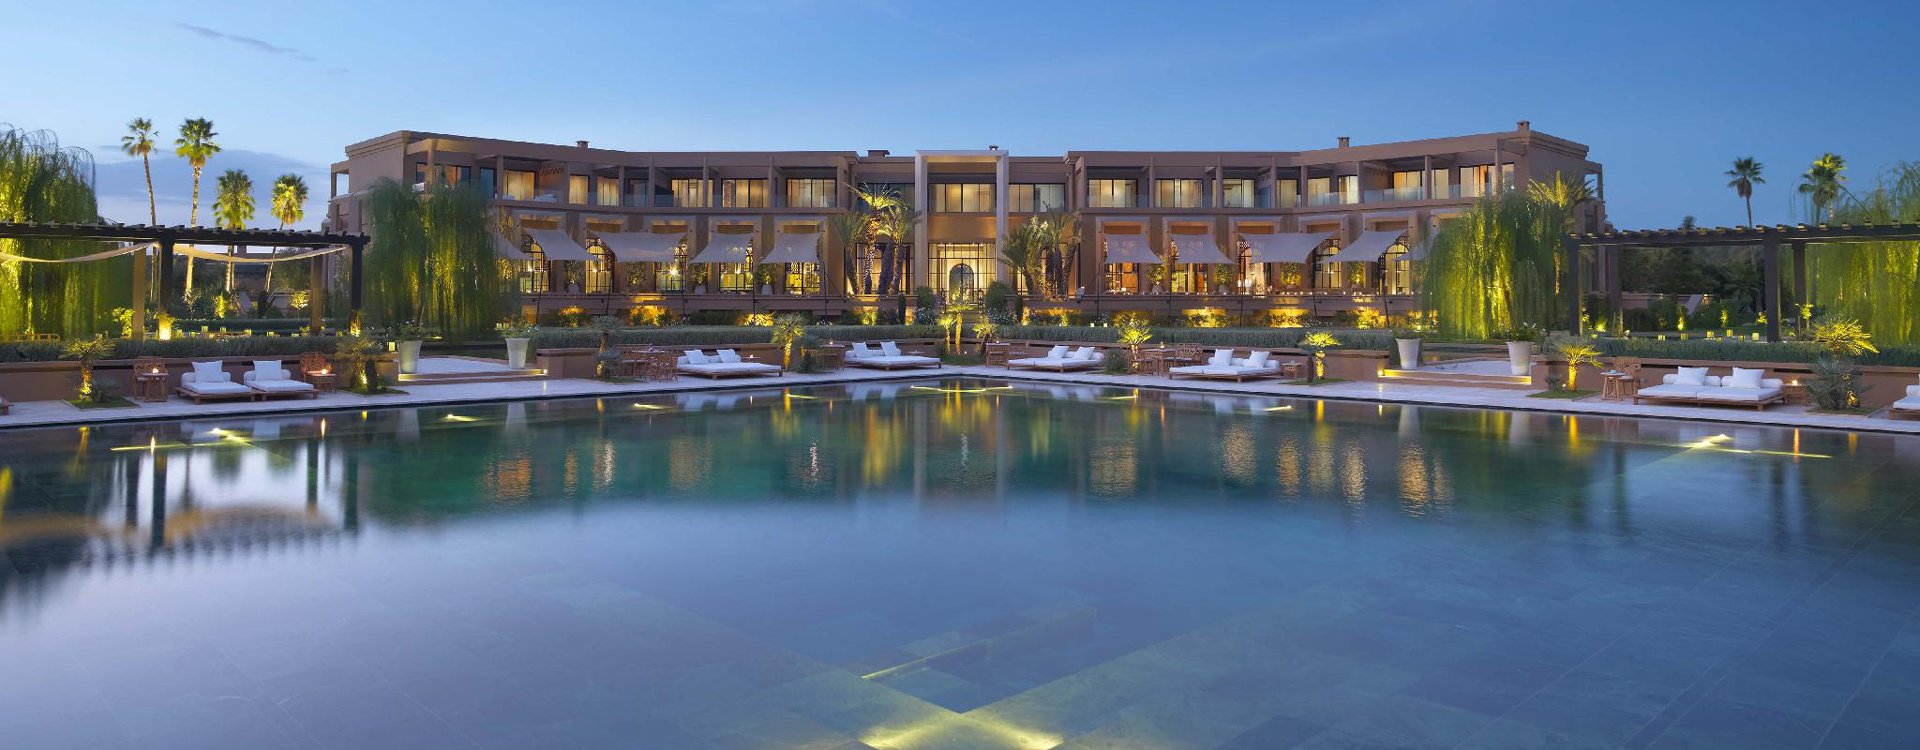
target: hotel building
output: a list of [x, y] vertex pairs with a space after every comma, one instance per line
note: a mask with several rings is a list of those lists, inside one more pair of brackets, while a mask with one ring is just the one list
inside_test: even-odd
[[[832, 316], [857, 307], [891, 307], [899, 293], [923, 285], [949, 295], [976, 295], [993, 279], [1019, 286], [1031, 306], [1096, 311], [1214, 308], [1238, 313], [1283, 308], [1321, 316], [1362, 307], [1397, 313], [1412, 309], [1410, 260], [1427, 237], [1484, 195], [1563, 175], [1592, 183], [1598, 198], [1577, 216], [1580, 231], [1600, 230], [1605, 222], [1603, 172], [1582, 144], [1535, 131], [1523, 120], [1510, 131], [1382, 144], [1349, 144], [1307, 151], [1076, 151], [1050, 156], [1017, 155], [1003, 149], [917, 151], [637, 152], [404, 131], [349, 145], [344, 160], [333, 165], [326, 229], [363, 232], [358, 193], [384, 177], [420, 187], [435, 180], [476, 184], [521, 228], [499, 242], [501, 255], [516, 261], [522, 300], [542, 313], [573, 306], [598, 315], [657, 305], [675, 312], [706, 310], [807, 310]], [[1055, 300], [1040, 301], [1000, 253], [1009, 231], [1053, 209], [1077, 214], [1080, 241], [1045, 272]], [[920, 210], [910, 247], [889, 248], [883, 240], [848, 245], [836, 232], [834, 218], [863, 203], [862, 191], [898, 194]], [[881, 273], [884, 260], [895, 259], [894, 274]]]

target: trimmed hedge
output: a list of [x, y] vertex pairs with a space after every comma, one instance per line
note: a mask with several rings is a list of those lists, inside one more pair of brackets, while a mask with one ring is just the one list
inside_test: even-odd
[[[616, 331], [611, 338], [615, 344], [702, 345], [770, 343], [772, 330], [767, 327], [729, 326], [674, 326], [665, 328], [632, 328]], [[855, 326], [821, 325], [806, 327], [806, 333], [815, 338], [853, 341], [934, 338], [941, 338], [944, 330], [937, 326]], [[591, 329], [542, 329], [533, 334], [534, 349], [597, 348], [600, 342], [600, 333]]]
[[[1742, 361], [1795, 363], [1810, 364], [1824, 355], [1824, 350], [1810, 343], [1802, 342], [1770, 343], [1736, 339], [1714, 339], [1664, 340], [1637, 338], [1627, 339], [1610, 338], [1596, 340], [1595, 344], [1603, 356], [1627, 356], [1655, 359], [1674, 359], [1708, 361]], [[1906, 346], [1886, 346], [1878, 353], [1868, 353], [1852, 358], [1856, 363], [1866, 366], [1920, 367], [1920, 347]]]
[[[1301, 340], [1309, 333], [1326, 331], [1322, 329], [1288, 328], [1209, 328], [1155, 327], [1149, 344], [1185, 343], [1238, 348], [1297, 348]], [[1031, 326], [1001, 326], [997, 338], [1017, 340], [1118, 342], [1119, 327]], [[1343, 349], [1368, 349], [1391, 350], [1393, 343], [1391, 334], [1381, 331], [1333, 332]]]
[[[314, 351], [330, 353], [335, 350], [337, 337], [255, 337], [203, 338], [183, 338], [164, 341], [153, 339], [138, 341], [130, 339], [114, 339], [114, 353], [109, 359], [129, 359], [140, 356], [157, 356], [167, 358], [222, 357], [268, 355], [285, 356]], [[0, 362], [30, 362], [59, 360], [64, 343], [52, 341], [0, 343]]]

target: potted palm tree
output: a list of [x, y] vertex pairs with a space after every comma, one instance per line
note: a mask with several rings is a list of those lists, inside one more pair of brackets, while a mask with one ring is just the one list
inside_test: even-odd
[[1543, 336], [1539, 328], [1530, 324], [1517, 324], [1511, 328], [1496, 332], [1495, 337], [1505, 341], [1508, 351], [1511, 375], [1524, 376], [1531, 372], [1531, 358], [1534, 346]]
[[425, 335], [425, 329], [416, 321], [409, 320], [394, 327], [392, 333], [395, 343], [395, 350], [397, 354], [399, 373], [410, 374], [417, 372], [421, 349]]
[[781, 367], [790, 369], [792, 362], [792, 352], [796, 344], [806, 335], [807, 318], [796, 312], [775, 317], [772, 321], [770, 342], [780, 349], [782, 360]]
[[529, 346], [533, 333], [537, 330], [535, 326], [524, 318], [518, 317], [502, 326], [502, 334], [506, 346], [508, 367], [516, 369], [524, 369], [527, 365]]

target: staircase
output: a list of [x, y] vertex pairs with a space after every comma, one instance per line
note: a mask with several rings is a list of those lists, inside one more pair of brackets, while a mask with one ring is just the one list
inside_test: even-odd
[[399, 374], [397, 379], [400, 384], [427, 385], [545, 380], [547, 376], [544, 370], [537, 368], [510, 368], [504, 361], [469, 357], [443, 356], [439, 357], [422, 357], [416, 372]]
[[1536, 386], [1529, 375], [1512, 375], [1507, 359], [1475, 358], [1427, 365], [1414, 369], [1387, 369], [1382, 371], [1380, 377], [1383, 382], [1422, 385], [1493, 388], [1519, 390], [1537, 390], [1542, 386]]

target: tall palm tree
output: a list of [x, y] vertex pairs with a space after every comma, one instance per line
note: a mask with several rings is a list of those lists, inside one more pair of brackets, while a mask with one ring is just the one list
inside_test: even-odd
[[[214, 207], [217, 224], [226, 229], [243, 229], [255, 217], [255, 206], [252, 194], [253, 184], [244, 171], [231, 169], [219, 176]], [[228, 249], [229, 260], [226, 265], [225, 290], [230, 293], [234, 284], [234, 264], [232, 259], [238, 248], [230, 245]]]
[[128, 134], [123, 136], [121, 147], [124, 153], [142, 158], [150, 207], [150, 224], [157, 224], [157, 208], [151, 175], [150, 157], [154, 144], [154, 138], [157, 134], [151, 121], [145, 118], [136, 118], [127, 125]]
[[1737, 194], [1745, 203], [1747, 218], [1747, 226], [1751, 227], [1754, 223], [1752, 207], [1753, 185], [1766, 183], [1762, 177], [1763, 165], [1752, 157], [1740, 157], [1733, 161], [1732, 168], [1725, 173], [1730, 179], [1728, 186], [1735, 189]]
[[1845, 159], [1829, 151], [1814, 161], [1803, 175], [1798, 191], [1807, 195], [1812, 203], [1816, 221], [1824, 210], [1828, 224], [1834, 220], [1837, 199], [1844, 190], [1843, 184], [1847, 179], [1842, 173], [1846, 168]]
[[[213, 129], [213, 124], [205, 118], [194, 118], [183, 121], [176, 139], [176, 155], [187, 160], [192, 169], [193, 182], [190, 221], [191, 226], [199, 226], [197, 216], [201, 177], [208, 159], [222, 149], [212, 139], [218, 135]], [[187, 295], [193, 292], [193, 259], [190, 255], [186, 260], [186, 277], [183, 290]]]
[[[304, 206], [309, 197], [309, 189], [300, 175], [288, 173], [279, 177], [273, 182], [270, 209], [271, 213], [280, 223], [280, 229], [285, 229], [304, 218]], [[276, 263], [268, 263], [262, 295], [263, 303], [270, 299], [273, 291], [273, 277]]]

